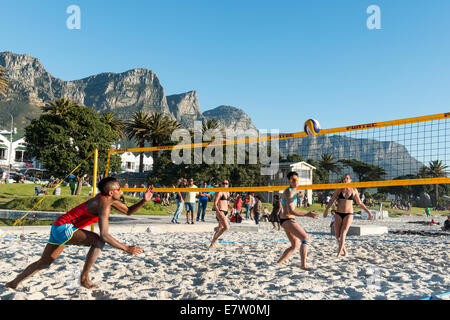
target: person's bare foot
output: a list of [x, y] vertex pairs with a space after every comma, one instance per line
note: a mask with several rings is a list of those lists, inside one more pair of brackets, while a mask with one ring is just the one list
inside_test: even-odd
[[343, 255], [346, 256], [347, 256], [348, 252], [347, 252], [346, 248], [343, 248]]
[[7, 283], [6, 282], [5, 287], [7, 288], [14, 289], [14, 291], [17, 287], [17, 285], [13, 282], [15, 281], [11, 281]]
[[307, 271], [311, 271], [313, 269], [311, 267], [305, 264], [306, 265], [302, 265], [299, 267], [303, 270]]
[[81, 286], [82, 286], [88, 289], [91, 289], [100, 288], [92, 282], [89, 278], [82, 278], [81, 280], [80, 278], [80, 282]]
[[214, 250], [215, 249], [218, 242], [219, 241], [215, 241], [211, 243], [208, 249], [210, 250]]

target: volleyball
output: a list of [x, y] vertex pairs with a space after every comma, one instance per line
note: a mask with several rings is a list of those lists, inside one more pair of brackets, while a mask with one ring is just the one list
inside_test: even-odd
[[307, 135], [317, 135], [320, 131], [320, 124], [317, 120], [313, 119], [308, 119], [304, 124], [304, 130]]

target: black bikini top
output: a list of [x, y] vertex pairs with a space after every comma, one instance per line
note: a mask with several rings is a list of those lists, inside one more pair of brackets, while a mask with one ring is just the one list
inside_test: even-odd
[[338, 199], [353, 200], [354, 200], [353, 197], [353, 193], [347, 198], [345, 197], [342, 191], [339, 193]]
[[225, 197], [225, 194], [223, 193], [220, 199], [220, 200], [224, 200], [227, 201], [231, 198], [229, 197]]

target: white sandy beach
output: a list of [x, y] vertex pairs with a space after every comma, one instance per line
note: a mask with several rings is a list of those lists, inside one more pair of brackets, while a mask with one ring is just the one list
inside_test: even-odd
[[[0, 240], [0, 300], [20, 300], [27, 299], [40, 300], [153, 299], [167, 299], [171, 300], [190, 299], [200, 300], [213, 299], [265, 300], [292, 299], [310, 300], [365, 299], [420, 299], [450, 291], [448, 236], [430, 236], [387, 234], [379, 236], [349, 236], [347, 243], [349, 256], [336, 258], [337, 243], [329, 232], [330, 218], [325, 219], [321, 217], [317, 220], [306, 218], [296, 219], [309, 234], [312, 241], [307, 260], [314, 269], [310, 271], [301, 271], [298, 251], [283, 265], [277, 265], [276, 261], [288, 245], [285, 233], [271, 230], [269, 224], [265, 223], [265, 231], [255, 232], [229, 232], [222, 236], [222, 241], [231, 242], [219, 244], [216, 250], [208, 252], [207, 248], [212, 237], [212, 232], [150, 232], [127, 225], [111, 228], [111, 234], [124, 244], [142, 246], [144, 253], [138, 256], [131, 256], [107, 245], [91, 271], [91, 280], [101, 287], [90, 291], [79, 287], [78, 279], [87, 251], [85, 247], [67, 247], [52, 266], [27, 280], [15, 291], [4, 287], [5, 283], [11, 280], [29, 264], [39, 258], [49, 237], [49, 228], [44, 227], [39, 230], [25, 230], [25, 241], [17, 240], [18, 230]], [[391, 230], [403, 230], [438, 231], [440, 227], [406, 223], [410, 221], [430, 221], [422, 217], [405, 217], [380, 220], [374, 222], [355, 219], [353, 224], [373, 224], [386, 226]], [[178, 227], [194, 230], [192, 224]], [[450, 295], [439, 298], [448, 300]], [[438, 221], [443, 222], [444, 218], [439, 216]]]

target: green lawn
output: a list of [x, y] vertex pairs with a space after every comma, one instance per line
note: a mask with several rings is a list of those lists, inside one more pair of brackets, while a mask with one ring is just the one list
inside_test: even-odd
[[[11, 184], [4, 184], [0, 185], [0, 209], [21, 210], [27, 211], [32, 209], [33, 207], [44, 196], [34, 196], [34, 184], [22, 184], [15, 183]], [[90, 199], [89, 193], [92, 188], [83, 186], [81, 196], [71, 196], [69, 186], [61, 186], [61, 196], [48, 195], [33, 211], [44, 211], [65, 212], [87, 200]], [[172, 215], [176, 209], [176, 204], [173, 200], [170, 206], [163, 206], [150, 201], [141, 208], [136, 214], [141, 215]], [[424, 208], [412, 207], [410, 211], [401, 210], [388, 208], [389, 202], [383, 203], [383, 210], [387, 210], [392, 218], [393, 217], [404, 215], [417, 215], [421, 216], [425, 215]], [[300, 208], [301, 211], [306, 211], [313, 210], [322, 215], [325, 206], [316, 203], [307, 208]], [[135, 198], [129, 196], [125, 196], [126, 205], [130, 206], [141, 199]], [[443, 215], [450, 214], [450, 211], [431, 211], [431, 215]], [[208, 204], [207, 214], [213, 214], [211, 200]], [[263, 207], [266, 206], [270, 213], [272, 209], [272, 204], [268, 203], [263, 203]], [[355, 213], [361, 211], [360, 207], [356, 205], [354, 208]], [[379, 210], [379, 206], [368, 209]], [[112, 213], [118, 213], [114, 209]]]

